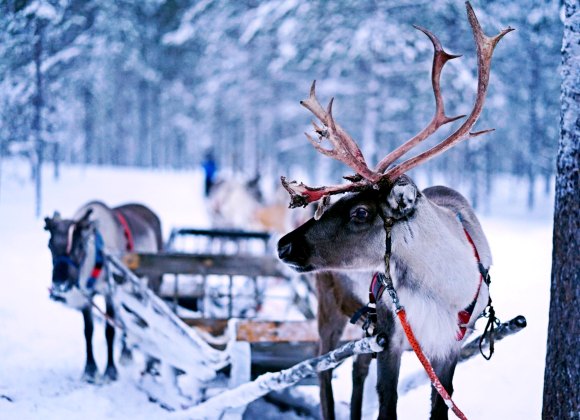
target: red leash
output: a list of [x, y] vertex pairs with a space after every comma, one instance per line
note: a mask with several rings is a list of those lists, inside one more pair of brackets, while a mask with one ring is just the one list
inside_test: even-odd
[[407, 338], [419, 360], [423, 366], [433, 386], [449, 408], [462, 420], [467, 420], [467, 418], [454, 402], [440, 381], [428, 359], [424, 354], [407, 320], [405, 309], [402, 307], [396, 311]]
[[382, 215], [386, 237], [385, 240], [385, 253], [384, 257], [385, 265], [385, 274], [378, 272], [377, 279], [384, 287], [390, 296], [397, 315], [400, 321], [406, 336], [410, 344], [426, 372], [433, 386], [449, 408], [462, 420], [467, 420], [467, 418], [454, 402], [449, 394], [446, 390], [437, 376], [431, 364], [423, 352], [420, 345], [415, 336], [410, 325], [407, 320], [405, 309], [401, 304], [390, 276], [390, 258], [392, 242], [391, 241], [391, 229], [393, 224], [393, 220]]

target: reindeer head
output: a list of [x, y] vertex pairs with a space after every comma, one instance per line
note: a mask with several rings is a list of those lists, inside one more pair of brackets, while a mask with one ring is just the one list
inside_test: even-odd
[[[282, 183], [291, 196], [290, 207], [305, 206], [312, 202], [319, 201], [317, 216], [299, 228], [285, 236], [278, 242], [278, 254], [282, 260], [298, 271], [307, 271], [329, 269], [373, 269], [383, 261], [385, 233], [382, 228], [385, 218], [397, 219], [412, 217], [416, 207], [424, 199], [415, 185], [404, 173], [451, 148], [460, 142], [486, 133], [493, 130], [471, 131], [482, 111], [489, 80], [492, 55], [495, 47], [502, 37], [513, 29], [508, 27], [492, 38], [484, 34], [472, 8], [467, 1], [467, 13], [476, 43], [478, 66], [478, 83], [476, 100], [471, 112], [463, 124], [440, 143], [428, 150], [391, 168], [394, 162], [418, 144], [430, 136], [442, 126], [466, 116], [446, 117], [440, 86], [441, 71], [446, 62], [457, 57], [444, 51], [438, 38], [425, 28], [415, 27], [427, 35], [434, 47], [434, 57], [431, 77], [436, 106], [435, 115], [429, 124], [419, 133], [382, 159], [374, 169], [369, 168], [356, 142], [335, 121], [332, 114], [333, 98], [325, 111], [316, 98], [314, 82], [311, 88], [309, 98], [301, 103], [321, 121], [322, 127], [313, 122], [318, 139], [305, 135], [318, 152], [342, 162], [355, 171], [357, 175], [344, 177], [351, 183], [324, 187], [310, 187], [295, 181], [289, 182], [282, 176]], [[330, 196], [346, 192], [352, 193], [329, 207]], [[332, 148], [326, 148], [321, 145], [326, 139]]]
[[46, 217], [44, 229], [50, 232], [50, 237], [48, 245], [52, 255], [53, 265], [51, 295], [54, 297], [69, 290], [78, 283], [80, 272], [87, 255], [86, 242], [86, 238], [90, 233], [93, 226], [89, 218], [92, 212], [91, 208], [78, 220], [62, 219], [57, 211], [52, 218]]
[[320, 215], [319, 219], [313, 218], [300, 227], [280, 239], [278, 245], [278, 255], [283, 262], [300, 272], [323, 270], [380, 270], [384, 255], [385, 233], [383, 227], [386, 219], [399, 220], [412, 218], [418, 201], [423, 199], [422, 195], [411, 179], [404, 175], [396, 180], [393, 185], [378, 189], [370, 188], [360, 192], [349, 194], [336, 202]]

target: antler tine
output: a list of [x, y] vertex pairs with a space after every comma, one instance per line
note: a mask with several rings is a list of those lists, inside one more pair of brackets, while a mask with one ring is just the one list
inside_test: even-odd
[[385, 173], [385, 176], [392, 180], [411, 169], [451, 148], [463, 140], [484, 134], [492, 130], [485, 130], [477, 132], [469, 132], [477, 121], [482, 111], [485, 100], [490, 74], [492, 56], [495, 47], [501, 38], [515, 29], [509, 27], [503, 30], [497, 35], [493, 37], [489, 37], [485, 35], [469, 2], [466, 3], [468, 19], [474, 35], [477, 50], [478, 72], [478, 84], [476, 100], [472, 110], [465, 122], [453, 133], [440, 143], [428, 150], [392, 168]]
[[326, 118], [326, 112], [317, 99], [315, 90], [316, 86], [316, 79], [312, 83], [308, 99], [300, 101], [300, 104], [306, 108], [314, 114], [319, 120], [325, 124]]
[[370, 183], [366, 180], [362, 180], [346, 184], [318, 187], [309, 187], [301, 182], [299, 183], [295, 181], [288, 182], [286, 178], [282, 175], [281, 182], [284, 188], [289, 192], [291, 199], [289, 206], [290, 208], [305, 207], [310, 203], [318, 201], [322, 198], [337, 194], [348, 192], [360, 191], [369, 187]]
[[313, 81], [308, 99], [304, 100], [299, 103], [313, 113], [325, 126], [326, 130], [321, 129], [314, 123], [315, 130], [321, 139], [326, 138], [332, 146], [332, 149], [324, 149], [309, 136], [309, 139], [316, 149], [318, 151], [324, 154], [342, 162], [369, 181], [374, 182], [380, 180], [381, 174], [370, 170], [360, 149], [352, 137], [337, 123], [336, 123], [332, 114], [332, 109], [334, 98], [331, 99], [326, 111], [321, 105], [316, 97], [315, 87], [317, 81]]
[[335, 158], [335, 151], [332, 149], [326, 149], [322, 147], [320, 142], [313, 138], [310, 134], [306, 133], [304, 133], [307, 138], [309, 141], [317, 151], [323, 154], [323, 155]]
[[419, 133], [383, 158], [376, 167], [376, 172], [382, 173], [394, 162], [418, 144], [429, 137], [443, 125], [461, 118], [465, 117], [465, 115], [461, 115], [453, 117], [448, 117], [445, 115], [444, 104], [440, 86], [440, 78], [443, 67], [449, 60], [460, 57], [462, 55], [455, 55], [447, 53], [443, 48], [438, 38], [431, 32], [424, 28], [417, 25], [412, 26], [422, 32], [429, 38], [433, 45], [434, 49], [434, 53], [431, 77], [436, 106], [435, 115], [429, 124]]

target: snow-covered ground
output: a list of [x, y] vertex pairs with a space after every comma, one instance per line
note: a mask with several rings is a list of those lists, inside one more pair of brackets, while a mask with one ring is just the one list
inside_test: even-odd
[[[138, 361], [131, 367], [120, 367], [120, 379], [116, 383], [98, 386], [80, 382], [85, 356], [81, 314], [48, 300], [51, 268], [50, 254], [47, 247], [48, 235], [43, 229], [43, 221], [34, 217], [33, 188], [28, 179], [28, 167], [21, 162], [4, 162], [0, 194], [0, 419], [154, 419], [171, 418], [170, 414], [148, 400], [145, 394], [137, 389], [140, 367]], [[528, 328], [498, 344], [494, 357], [488, 362], [478, 357], [459, 366], [456, 372], [454, 400], [470, 419], [532, 419], [540, 417], [548, 312], [551, 247], [551, 198], [542, 198], [535, 213], [523, 211], [525, 189], [513, 182], [498, 182], [497, 192], [481, 219], [495, 256], [492, 271], [492, 293], [496, 310], [502, 321], [522, 313], [528, 319]], [[161, 217], [166, 235], [172, 226], [209, 226], [202, 195], [202, 174], [196, 171], [169, 172], [126, 169], [63, 167], [60, 181], [55, 182], [48, 170], [45, 177], [43, 215], [50, 215], [57, 209], [64, 216], [71, 216], [80, 205], [89, 200], [98, 198], [112, 205], [137, 200], [152, 207]], [[425, 385], [399, 398], [398, 414], [401, 419], [428, 418], [430, 388]], [[338, 369], [334, 386], [338, 404], [345, 405], [350, 394], [349, 363]], [[104, 325], [95, 327], [95, 351], [99, 367], [103, 370], [105, 363]], [[421, 368], [411, 353], [404, 357], [401, 378]]]

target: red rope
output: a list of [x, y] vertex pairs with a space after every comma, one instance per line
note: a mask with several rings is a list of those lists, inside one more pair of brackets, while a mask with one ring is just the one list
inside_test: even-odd
[[402, 308], [396, 312], [400, 321], [408, 340], [430, 379], [433, 386], [445, 402], [448, 407], [462, 420], [467, 420], [467, 417], [463, 413], [456, 405], [441, 383], [428, 359], [424, 354], [407, 320], [405, 309]]

